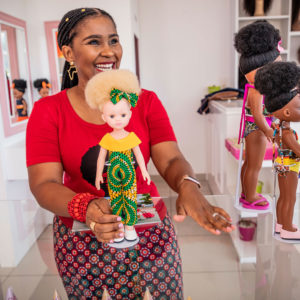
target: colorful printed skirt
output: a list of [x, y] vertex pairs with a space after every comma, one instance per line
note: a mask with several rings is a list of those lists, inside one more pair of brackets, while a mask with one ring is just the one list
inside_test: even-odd
[[106, 288], [113, 299], [143, 299], [144, 293], [148, 287], [154, 299], [164, 300], [179, 300], [183, 299], [182, 271], [180, 253], [174, 228], [168, 215], [166, 216], [161, 224], [139, 233], [140, 242], [132, 248], [118, 249], [110, 247], [106, 244], [100, 242], [92, 235], [80, 232], [72, 233], [62, 222], [56, 215], [53, 222], [54, 236], [54, 246], [55, 258], [58, 270], [61, 277], [69, 299], [75, 300], [92, 299], [101, 299], [104, 288]]

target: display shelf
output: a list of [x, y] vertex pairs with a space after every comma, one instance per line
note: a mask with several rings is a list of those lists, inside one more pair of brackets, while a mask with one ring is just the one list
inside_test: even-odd
[[[239, 236], [239, 232], [238, 227], [229, 234], [232, 240], [233, 245], [237, 253], [240, 263], [256, 263], [256, 240], [254, 239], [251, 241], [245, 241], [241, 240]], [[232, 219], [235, 226], [240, 218], [238, 210], [234, 206], [234, 197], [227, 195], [223, 196], [219, 195], [217, 196], [207, 196], [207, 200], [214, 200], [214, 205], [221, 207], [228, 212]], [[258, 215], [251, 215], [251, 217], [249, 213], [248, 217], [251, 218]]]
[[300, 35], [300, 31], [291, 31], [290, 34], [291, 37], [299, 37]]
[[254, 21], [252, 22], [259, 20], [278, 20], [289, 19], [289, 15], [280, 15], [276, 16], [263, 16], [257, 17], [253, 16], [245, 17], [239, 17], [238, 20], [241, 21]]
[[256, 240], [248, 241], [244, 241], [240, 239], [238, 228], [230, 233], [230, 236], [232, 240], [232, 242], [239, 258], [239, 261], [241, 264], [246, 263], [256, 263]]

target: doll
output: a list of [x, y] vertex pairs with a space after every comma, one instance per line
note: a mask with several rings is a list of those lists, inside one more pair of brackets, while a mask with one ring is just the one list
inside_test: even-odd
[[49, 90], [51, 87], [51, 85], [48, 80], [49, 79], [43, 78], [39, 79], [36, 79], [34, 82], [34, 86], [38, 91], [38, 92], [40, 95], [40, 99], [48, 96], [49, 94]]
[[239, 142], [241, 138], [245, 139], [245, 159], [240, 173], [242, 188], [242, 192], [239, 200], [243, 207], [248, 209], [265, 210], [269, 208], [269, 202], [260, 194], [256, 194], [256, 188], [258, 181], [258, 177], [262, 164], [264, 158], [267, 140], [272, 140], [273, 134], [273, 130], [271, 127], [272, 117], [268, 116], [268, 112], [265, 110], [262, 96], [254, 87], [254, 78], [258, 69], [268, 63], [277, 60], [281, 60], [279, 46], [281, 41], [279, 31], [266, 21], [257, 21], [242, 28], [235, 36], [235, 46], [237, 51], [241, 54], [239, 65], [241, 71], [247, 80], [248, 84], [246, 84], [239, 137]]
[[[150, 185], [150, 177], [147, 171], [142, 153], [139, 147], [141, 142], [134, 132], [129, 132], [125, 130], [131, 118], [131, 108], [136, 106], [140, 89], [137, 77], [131, 72], [124, 70], [110, 70], [98, 74], [89, 81], [86, 88], [85, 93], [88, 104], [93, 108], [98, 108], [102, 115], [102, 119], [112, 128], [112, 132], [106, 134], [101, 140], [99, 144], [101, 146], [98, 158], [95, 185], [97, 189], [100, 189], [100, 183], [104, 182], [102, 174], [107, 153], [109, 154], [109, 161], [107, 173], [108, 190], [113, 214], [121, 216], [124, 225], [125, 239], [129, 241], [137, 240], [137, 235], [134, 226], [137, 221], [137, 196], [136, 177], [135, 170], [133, 166], [133, 152], [140, 169], [143, 177]], [[121, 242], [124, 238], [115, 239], [115, 242]]]
[[264, 16], [265, 13], [267, 13], [271, 6], [273, 0], [244, 0], [244, 10], [251, 16]]
[[16, 106], [17, 122], [22, 121], [26, 119], [28, 119], [28, 115], [27, 104], [23, 96], [27, 87], [27, 84], [25, 80], [21, 79], [14, 79], [12, 84], [13, 94], [16, 101]]
[[281, 239], [292, 239], [290, 240], [300, 239], [300, 231], [292, 224], [298, 179], [300, 164], [300, 146], [296, 132], [290, 128], [290, 122], [300, 122], [300, 67], [297, 67], [295, 63], [287, 62], [277, 62], [272, 64], [267, 65], [257, 72], [255, 79], [255, 87], [261, 93], [265, 95], [265, 101], [266, 109], [276, 117], [279, 121], [274, 133], [275, 140], [278, 146], [277, 157], [274, 161], [274, 169], [278, 175], [280, 194], [276, 208], [277, 222], [275, 226], [275, 232], [280, 234]]

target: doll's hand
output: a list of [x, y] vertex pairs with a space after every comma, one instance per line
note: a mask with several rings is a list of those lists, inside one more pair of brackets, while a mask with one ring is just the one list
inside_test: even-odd
[[201, 226], [208, 231], [214, 234], [218, 235], [222, 232], [219, 231], [230, 232], [236, 228], [231, 224], [232, 221], [230, 217], [222, 208], [216, 207], [211, 205], [201, 193], [197, 185], [192, 182], [184, 181], [180, 187], [179, 194], [176, 202], [176, 206], [177, 214], [173, 217], [175, 221], [180, 222], [184, 220], [186, 216], [190, 216]]
[[103, 183], [104, 182], [103, 177], [102, 175], [98, 175], [95, 180], [95, 185], [98, 191], [99, 189], [100, 191], [100, 183]]
[[145, 171], [142, 171], [142, 175], [144, 180], [147, 180], [147, 184], [150, 185], [151, 181], [150, 175], [149, 174], [147, 170], [143, 170]]
[[107, 243], [112, 242], [114, 238], [120, 238], [120, 234], [124, 235], [123, 234], [122, 230], [119, 229], [123, 227], [123, 225], [121, 222], [121, 217], [112, 214], [112, 211], [108, 200], [103, 198], [92, 200], [89, 204], [87, 208], [86, 219], [86, 224], [90, 227], [92, 222], [96, 223], [94, 227], [93, 233], [94, 233], [98, 241]]
[[265, 132], [264, 133], [270, 143], [271, 142], [273, 141], [273, 136], [274, 130], [271, 128], [270, 128]]
[[22, 115], [26, 115], [26, 111], [23, 110], [21, 113]]

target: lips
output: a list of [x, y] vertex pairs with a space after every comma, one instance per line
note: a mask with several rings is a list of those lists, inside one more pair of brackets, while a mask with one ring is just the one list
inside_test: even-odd
[[109, 62], [111, 63], [106, 63], [96, 64], [96, 68], [98, 72], [101, 72], [114, 69], [115, 67], [115, 63], [113, 62]]

